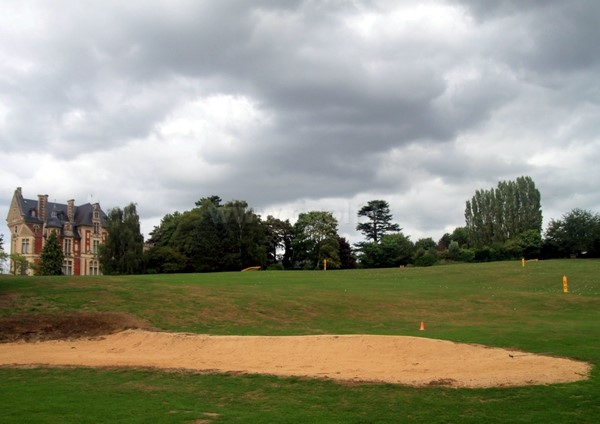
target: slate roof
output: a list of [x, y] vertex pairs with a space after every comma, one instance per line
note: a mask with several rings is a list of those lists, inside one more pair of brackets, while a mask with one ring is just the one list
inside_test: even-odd
[[[64, 224], [68, 222], [67, 205], [54, 202], [48, 202], [46, 206], [46, 226], [64, 229]], [[73, 231], [75, 236], [78, 237], [77, 227], [84, 226], [93, 226], [93, 205], [88, 203], [78, 206], [74, 206], [74, 226]], [[42, 219], [37, 215], [38, 211], [38, 200], [21, 198], [19, 199], [21, 208], [24, 214], [24, 218], [25, 222], [33, 224], [43, 224]], [[102, 227], [106, 226], [107, 215], [100, 208], [100, 223]]]

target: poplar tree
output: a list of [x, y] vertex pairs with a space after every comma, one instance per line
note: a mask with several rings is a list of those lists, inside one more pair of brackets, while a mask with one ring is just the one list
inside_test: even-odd
[[500, 181], [496, 187], [489, 190], [477, 190], [471, 200], [466, 202], [465, 218], [471, 244], [475, 247], [489, 246], [495, 243], [504, 243], [528, 231], [534, 230], [541, 235], [542, 225], [541, 196], [532, 179], [527, 176], [522, 176], [513, 181]]

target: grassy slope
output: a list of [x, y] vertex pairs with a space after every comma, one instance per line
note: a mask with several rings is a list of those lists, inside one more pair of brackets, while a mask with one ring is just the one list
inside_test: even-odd
[[[182, 422], [198, 420], [221, 422], [301, 422], [600, 422], [600, 379], [597, 367], [600, 362], [600, 261], [548, 261], [530, 263], [524, 268], [516, 262], [399, 269], [314, 272], [261, 272], [191, 275], [77, 278], [0, 278], [0, 315], [35, 312], [86, 311], [124, 311], [145, 319], [161, 329], [218, 334], [291, 334], [358, 333], [414, 335], [516, 348], [585, 360], [596, 364], [591, 381], [573, 384], [511, 389], [463, 390], [433, 388], [421, 389], [381, 385], [344, 386], [332, 382], [252, 376], [176, 374], [153, 371], [43, 370], [0, 370], [0, 422], [21, 422], [28, 416], [34, 422], [81, 421], [80, 410], [93, 422]], [[562, 294], [562, 275], [569, 277], [570, 294]], [[425, 321], [426, 332], [418, 332], [420, 321]]]

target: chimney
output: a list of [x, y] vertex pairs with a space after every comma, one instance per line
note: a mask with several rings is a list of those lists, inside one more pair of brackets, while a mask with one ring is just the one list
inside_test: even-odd
[[48, 221], [47, 220], [47, 212], [48, 196], [47, 194], [45, 195], [38, 195], [38, 217], [44, 222]]
[[69, 223], [74, 221], [74, 199], [72, 199], [67, 201], [67, 215]]

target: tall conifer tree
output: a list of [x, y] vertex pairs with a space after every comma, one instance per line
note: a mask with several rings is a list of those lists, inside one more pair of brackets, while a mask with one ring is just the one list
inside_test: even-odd
[[64, 256], [60, 242], [55, 231], [51, 231], [46, 240], [40, 256], [40, 265], [38, 273], [40, 275], [61, 275], [64, 258]]

